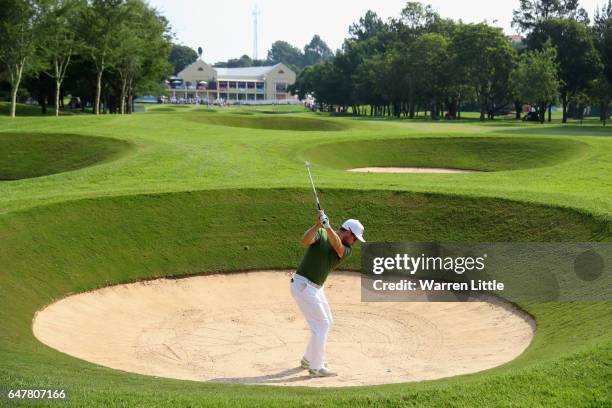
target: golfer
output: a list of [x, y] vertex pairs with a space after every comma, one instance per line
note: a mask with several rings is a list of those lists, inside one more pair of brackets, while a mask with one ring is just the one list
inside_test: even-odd
[[325, 364], [325, 352], [327, 338], [333, 321], [331, 311], [323, 289], [324, 282], [329, 274], [339, 263], [350, 255], [352, 251], [352, 246], [356, 240], [364, 242], [363, 235], [364, 227], [358, 220], [348, 219], [337, 232], [331, 228], [328, 218], [323, 211], [319, 211], [316, 224], [305, 232], [302, 241], [303, 245], [308, 247], [298, 268], [291, 280], [291, 292], [306, 320], [311, 331], [311, 337], [300, 364], [302, 368], [309, 369], [310, 377], [328, 377], [338, 375]]

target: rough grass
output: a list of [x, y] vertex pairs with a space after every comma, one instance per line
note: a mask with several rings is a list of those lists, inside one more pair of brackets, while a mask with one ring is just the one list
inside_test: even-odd
[[[322, 201], [334, 225], [347, 216], [362, 218], [369, 241], [610, 241], [612, 237], [612, 128], [525, 124], [500, 121], [494, 123], [335, 119], [346, 129], [333, 132], [298, 132], [222, 126], [192, 121], [197, 112], [94, 117], [90, 116], [0, 119], [2, 133], [78, 134], [95, 144], [95, 136], [107, 136], [136, 146], [130, 154], [102, 164], [44, 177], [0, 183], [0, 321], [0, 387], [67, 387], [71, 393], [70, 407], [137, 406], [157, 407], [178, 406], [447, 406], [451, 407], [564, 406], [610, 406], [610, 365], [612, 361], [612, 302], [521, 303], [537, 320], [538, 330], [531, 346], [514, 361], [486, 372], [420, 383], [334, 389], [284, 388], [202, 383], [147, 377], [103, 368], [51, 350], [33, 339], [31, 331], [32, 314], [45, 304], [66, 294], [114, 283], [148, 278], [255, 268], [294, 268], [301, 253], [296, 241], [311, 221], [314, 208], [303, 163], [309, 153], [325, 144], [370, 141], [383, 156], [396, 154], [395, 139], [449, 138], [456, 147], [462, 140], [507, 139], [525, 147], [504, 156], [506, 149], [496, 149], [507, 165], [514, 160], [523, 165], [522, 170], [453, 175], [407, 175], [355, 174], [343, 171], [331, 155], [312, 169], [321, 191]], [[273, 119], [329, 120], [323, 115], [295, 114], [288, 116], [261, 115]], [[253, 119], [261, 117], [211, 113], [207, 116]], [[348, 267], [359, 267], [358, 250]], [[227, 113], [249, 109], [228, 107]], [[456, 148], [455, 155], [471, 154]], [[346, 160], [339, 150], [336, 160]], [[547, 167], [533, 167], [542, 160]]]
[[130, 148], [129, 143], [113, 139], [98, 137], [93, 138], [67, 134], [15, 133], [0, 133], [0, 180], [15, 180], [43, 176], [77, 169], [114, 159], [127, 152]]
[[513, 170], [551, 166], [579, 157], [587, 152], [589, 145], [572, 140], [524, 138], [519, 140], [515, 138], [488, 137], [484, 138], [406, 138], [402, 139], [357, 141], [323, 144], [315, 147], [303, 154], [313, 162], [331, 167], [343, 169], [372, 166], [391, 167], [438, 167], [458, 169], [489, 171]]

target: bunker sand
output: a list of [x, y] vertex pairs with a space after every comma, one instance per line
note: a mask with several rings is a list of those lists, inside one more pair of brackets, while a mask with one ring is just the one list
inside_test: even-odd
[[444, 168], [437, 168], [415, 167], [364, 167], [360, 168], [355, 168], [347, 170], [351, 172], [370, 173], [473, 173], [479, 171], [473, 170], [456, 169]]
[[34, 334], [42, 343], [67, 354], [110, 368], [148, 375], [188, 380], [293, 386], [352, 386], [427, 380], [476, 372], [497, 366], [515, 358], [527, 348], [534, 334], [535, 324], [528, 315], [501, 299], [488, 297], [488, 301], [445, 303], [365, 303], [360, 301], [360, 275], [353, 273], [332, 273], [325, 288], [335, 320], [328, 343], [328, 363], [339, 372], [339, 377], [311, 379], [298, 365], [309, 336], [307, 325], [290, 295], [289, 271], [259, 271], [244, 273], [220, 274], [179, 279], [163, 279], [113, 286], [67, 297], [38, 312], [33, 323]]

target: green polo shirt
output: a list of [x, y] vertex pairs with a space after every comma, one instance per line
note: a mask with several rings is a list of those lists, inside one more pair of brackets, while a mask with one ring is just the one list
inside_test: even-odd
[[297, 274], [307, 278], [312, 282], [318, 285], [323, 285], [329, 274], [342, 260], [350, 256], [352, 250], [349, 245], [343, 244], [345, 249], [344, 256], [340, 258], [330, 243], [327, 232], [323, 227], [317, 231], [315, 242], [308, 247], [296, 272]]

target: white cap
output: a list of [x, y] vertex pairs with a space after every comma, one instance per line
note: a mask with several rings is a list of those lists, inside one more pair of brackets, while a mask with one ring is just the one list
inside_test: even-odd
[[366, 242], [363, 237], [364, 227], [361, 223], [360, 221], [353, 219], [349, 219], [342, 224], [342, 228], [346, 230], [350, 230], [357, 238], [358, 240], [362, 242]]

